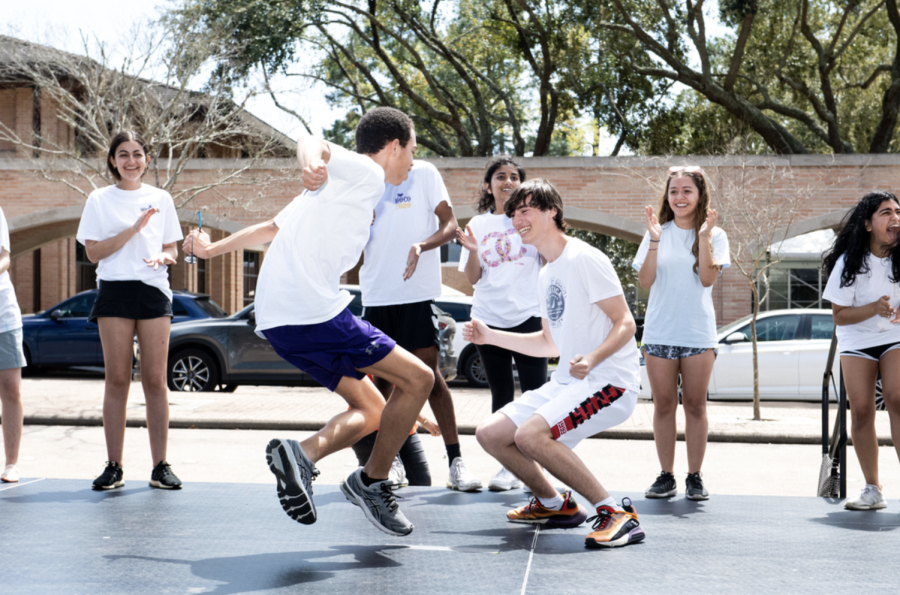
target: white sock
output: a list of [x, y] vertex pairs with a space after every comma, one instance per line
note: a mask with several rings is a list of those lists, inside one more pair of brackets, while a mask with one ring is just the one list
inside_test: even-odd
[[564, 499], [560, 494], [556, 494], [556, 496], [552, 498], [537, 498], [543, 507], [547, 509], [556, 511], [561, 510], [564, 504]]
[[616, 501], [611, 497], [607, 497], [609, 498], [603, 500], [598, 503], [594, 503], [594, 507], [597, 511], [600, 507], [605, 506], [612, 508], [616, 508]]

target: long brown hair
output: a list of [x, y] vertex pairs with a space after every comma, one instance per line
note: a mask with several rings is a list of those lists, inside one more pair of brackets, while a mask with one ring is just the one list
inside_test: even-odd
[[[698, 201], [694, 216], [694, 227], [695, 236], [691, 251], [695, 258], [693, 269], [695, 274], [699, 274], [699, 232], [706, 219], [710, 203], [708, 185], [702, 170], [698, 167], [689, 167], [685, 168], [671, 168], [667, 177], [665, 188], [658, 211], [658, 218], [660, 225], [674, 220], [674, 213], [668, 201], [668, 195], [671, 179], [679, 177], [689, 177], [696, 186], [698, 193]], [[718, 266], [714, 258], [712, 259], [713, 266]]]
[[526, 171], [511, 157], [506, 155], [503, 155], [492, 158], [487, 164], [484, 175], [484, 184], [480, 187], [478, 196], [475, 207], [476, 211], [480, 214], [488, 212], [493, 213], [495, 206], [495, 198], [490, 190], [490, 186], [493, 174], [502, 166], [509, 165], [516, 168], [521, 183], [526, 181]]

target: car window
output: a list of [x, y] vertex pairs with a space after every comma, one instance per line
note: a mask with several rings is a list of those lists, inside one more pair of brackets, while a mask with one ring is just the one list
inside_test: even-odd
[[87, 318], [89, 315], [96, 297], [96, 293], [92, 293], [80, 294], [60, 304], [55, 310], [59, 310], [60, 318]]
[[178, 298], [174, 298], [172, 306], [173, 312], [173, 316], [188, 316], [190, 315], [188, 311], [185, 307], [183, 303]]
[[214, 301], [208, 298], [199, 298], [195, 300], [195, 304], [203, 310], [208, 315], [212, 318], [224, 318], [229, 315]]
[[351, 302], [348, 306], [348, 308], [353, 315], [357, 317], [361, 317], [362, 315], [363, 307], [361, 297], [361, 293], [357, 290], [347, 290], [352, 294], [353, 298]]
[[[785, 315], [783, 316], [774, 316], [758, 320], [757, 323], [757, 337], [759, 342], [784, 341], [795, 340], [801, 319], [801, 315]], [[734, 332], [740, 332], [744, 334], [747, 341], [751, 341], [751, 329], [749, 324]]]
[[436, 301], [435, 304], [442, 310], [446, 312], [457, 322], [464, 322], [471, 319], [470, 311], [472, 307], [468, 304], [452, 302]]
[[834, 324], [833, 317], [828, 315], [813, 315], [811, 318], [811, 323], [810, 340], [831, 340], [834, 330]]

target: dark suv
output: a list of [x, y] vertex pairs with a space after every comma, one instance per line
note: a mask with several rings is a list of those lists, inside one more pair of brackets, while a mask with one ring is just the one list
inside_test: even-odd
[[[97, 289], [83, 291], [39, 314], [26, 315], [22, 317], [25, 356], [30, 366], [104, 366], [98, 325], [87, 320], [97, 294]], [[173, 323], [202, 319], [227, 317], [227, 313], [206, 295], [173, 289]]]
[[[252, 304], [228, 318], [190, 322], [173, 325], [170, 336], [167, 376], [169, 389], [175, 391], [233, 391], [239, 385], [291, 386], [313, 382], [312, 378], [278, 356], [267, 340], [255, 334], [256, 325], [254, 308]], [[439, 364], [445, 377], [455, 378], [457, 364], [452, 343], [457, 328], [452, 318], [443, 314], [438, 319], [440, 345]], [[361, 316], [363, 307], [358, 285], [343, 285], [354, 297], [348, 308], [354, 315]]]

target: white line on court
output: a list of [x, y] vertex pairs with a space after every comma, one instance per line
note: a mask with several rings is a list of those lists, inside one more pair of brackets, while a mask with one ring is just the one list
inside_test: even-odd
[[0, 488], [0, 491], [3, 491], [32, 484], [37, 482], [42, 481], [47, 478], [40, 478], [34, 480], [22, 483], [18, 482], [14, 484], [11, 484], [7, 487]]
[[539, 533], [540, 525], [536, 525], [533, 542], [529, 556], [522, 588], [520, 594], [521, 595], [525, 595], [529, 575], [533, 557]]

